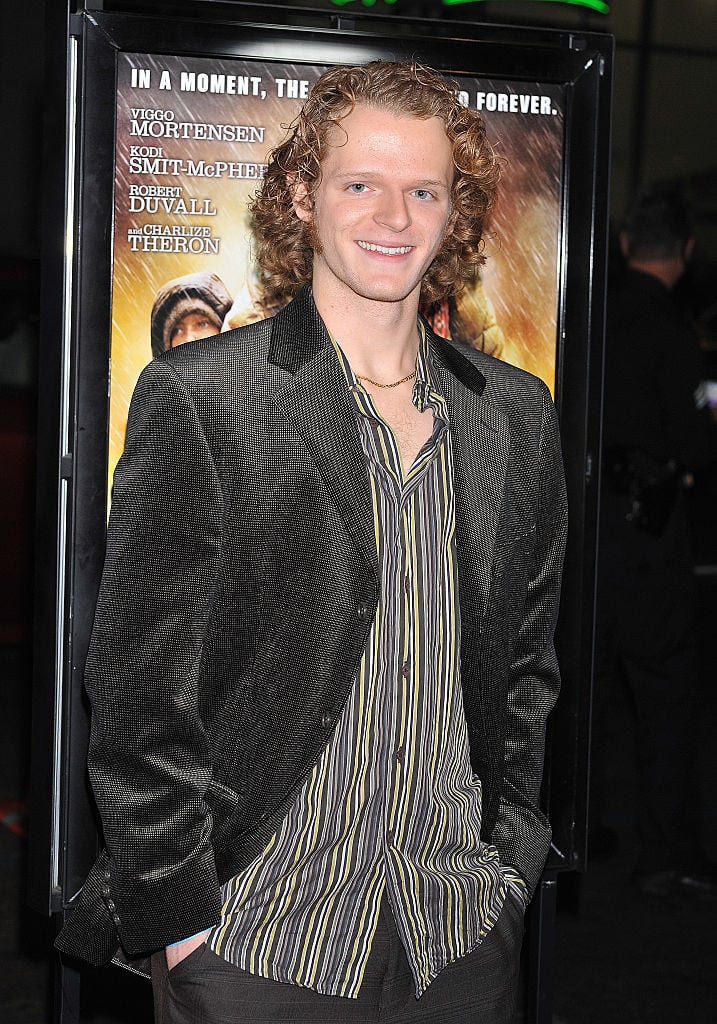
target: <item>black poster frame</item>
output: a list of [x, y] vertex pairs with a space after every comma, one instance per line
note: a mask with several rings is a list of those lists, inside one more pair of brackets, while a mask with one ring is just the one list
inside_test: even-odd
[[586, 850], [590, 686], [592, 659], [604, 301], [607, 230], [612, 38], [601, 34], [354, 15], [347, 17], [277, 6], [196, 0], [148, 4], [87, 2], [79, 13], [56, 14], [55, 37], [63, 41], [47, 66], [55, 105], [49, 116], [40, 437], [40, 526], [38, 563], [45, 569], [38, 583], [33, 808], [30, 872], [32, 905], [47, 913], [68, 911], [96, 854], [99, 833], [84, 770], [89, 721], [81, 679], [103, 557], [107, 496], [106, 492], [116, 54], [122, 52], [225, 57], [327, 64], [416, 57], [447, 73], [563, 85], [566, 97], [557, 361], [556, 400], [562, 426], [570, 505], [570, 532], [558, 642], [564, 690], [550, 726], [544, 801], [555, 830], [548, 872], [583, 868]]

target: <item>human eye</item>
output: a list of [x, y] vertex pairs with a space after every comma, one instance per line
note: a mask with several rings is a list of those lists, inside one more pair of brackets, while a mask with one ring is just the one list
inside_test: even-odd
[[365, 183], [357, 182], [353, 182], [348, 185], [348, 190], [350, 193], [358, 195], [363, 194], [368, 191], [368, 187]]
[[431, 191], [427, 189], [423, 188], [414, 189], [413, 193], [416, 198], [422, 201], [430, 200], [435, 198], [435, 194]]

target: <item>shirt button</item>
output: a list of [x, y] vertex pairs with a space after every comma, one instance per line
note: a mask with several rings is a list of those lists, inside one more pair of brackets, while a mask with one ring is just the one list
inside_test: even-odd
[[404, 589], [407, 594], [408, 592], [409, 594], [411, 585], [410, 580], [410, 578], [407, 574], [404, 578]]
[[113, 913], [112, 916], [112, 920], [114, 924], [118, 926], [121, 923], [119, 915], [117, 913]]
[[394, 833], [389, 829], [386, 833], [386, 845], [390, 847], [394, 846]]
[[106, 899], [109, 898], [110, 894], [110, 889], [108, 884], [104, 884], [101, 889], [102, 896]]
[[114, 913], [116, 909], [116, 905], [114, 903], [112, 899], [108, 899], [107, 902], [107, 906], [108, 910], [112, 913]]
[[405, 680], [410, 677], [410, 664], [407, 660], [403, 665], [401, 669], [401, 674]]
[[400, 746], [396, 751], [394, 756], [397, 763], [402, 764], [404, 760], [405, 754], [404, 747]]

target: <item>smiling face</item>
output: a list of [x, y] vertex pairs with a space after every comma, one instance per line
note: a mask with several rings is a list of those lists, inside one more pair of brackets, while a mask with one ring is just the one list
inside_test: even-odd
[[357, 298], [379, 302], [410, 302], [417, 307], [421, 281], [453, 224], [450, 198], [454, 172], [451, 145], [440, 118], [418, 119], [358, 105], [333, 130], [321, 167], [322, 175], [311, 211], [302, 204], [305, 194], [302, 185], [294, 189], [294, 205], [298, 217], [312, 226], [315, 241], [313, 288], [317, 301], [352, 302]]

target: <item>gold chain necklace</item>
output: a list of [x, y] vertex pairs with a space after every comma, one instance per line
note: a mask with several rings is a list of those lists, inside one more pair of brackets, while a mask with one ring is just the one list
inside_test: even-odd
[[416, 369], [396, 382], [385, 384], [380, 383], [370, 378], [356, 374], [357, 380], [365, 381], [381, 389], [392, 389], [416, 377]]

